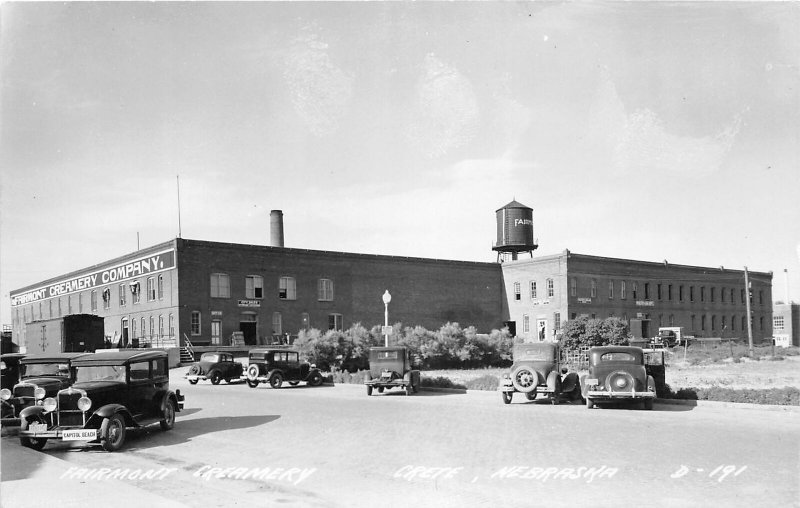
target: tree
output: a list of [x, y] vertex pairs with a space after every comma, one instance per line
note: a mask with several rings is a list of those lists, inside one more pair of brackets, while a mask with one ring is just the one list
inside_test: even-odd
[[614, 317], [603, 319], [591, 319], [586, 316], [567, 321], [564, 325], [560, 342], [566, 350], [577, 350], [583, 347], [591, 347], [607, 345], [626, 345], [632, 337], [627, 323], [620, 318]]

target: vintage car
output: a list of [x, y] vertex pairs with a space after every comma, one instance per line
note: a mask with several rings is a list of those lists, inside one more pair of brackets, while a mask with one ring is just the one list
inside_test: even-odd
[[603, 346], [590, 348], [589, 353], [589, 373], [581, 379], [583, 394], [586, 401], [587, 408], [591, 409], [599, 402], [634, 401], [643, 403], [645, 409], [652, 409], [653, 402], [656, 397], [656, 387], [654, 377], [648, 374], [645, 365], [645, 355], [642, 348], [631, 346]]
[[207, 352], [202, 354], [200, 361], [192, 365], [189, 369], [185, 377], [191, 384], [195, 384], [200, 380], [210, 380], [212, 384], [217, 385], [223, 378], [228, 384], [233, 380], [239, 380], [243, 374], [244, 370], [242, 363], [234, 361], [233, 354], [228, 352]]
[[546, 342], [532, 343], [515, 344], [512, 351], [513, 363], [509, 374], [505, 374], [500, 384], [499, 390], [504, 404], [510, 404], [514, 393], [519, 392], [525, 394], [527, 400], [535, 400], [539, 394], [548, 395], [551, 403], [557, 404], [560, 398], [566, 396], [573, 399], [581, 398], [579, 379], [577, 373], [568, 371], [567, 367], [560, 365], [560, 351], [557, 343]]
[[20, 439], [23, 446], [41, 450], [49, 439], [59, 439], [63, 441], [80, 441], [99, 444], [107, 451], [116, 451], [124, 444], [127, 429], [144, 427], [158, 422], [163, 430], [171, 430], [175, 424], [175, 413], [183, 408], [183, 397], [179, 392], [170, 390], [167, 352], [161, 351], [124, 350], [120, 351], [101, 351], [72, 361], [75, 374], [73, 385], [58, 392], [55, 397], [46, 397], [42, 404], [27, 407], [20, 412]]
[[[9, 395], [15, 384], [19, 381], [19, 361], [26, 356], [24, 353], [7, 353], [0, 356], [0, 378], [1, 382], [0, 389], [8, 390]], [[3, 420], [14, 417], [14, 409], [12, 404], [8, 401], [0, 397], [0, 415]]]
[[92, 353], [52, 353], [26, 356], [19, 361], [19, 381], [10, 390], [6, 388], [0, 389], [0, 398], [3, 402], [3, 424], [17, 424], [19, 412], [24, 408], [36, 404], [41, 405], [45, 397], [54, 397], [56, 393], [72, 384], [71, 362], [76, 359]]
[[666, 352], [664, 348], [657, 348], [655, 349], [643, 349], [645, 365], [645, 368], [648, 375], [653, 377], [655, 383], [656, 397], [663, 398], [668, 396], [669, 388], [666, 383]]
[[367, 396], [372, 395], [373, 389], [377, 389], [379, 393], [383, 393], [385, 389], [389, 389], [397, 387], [405, 389], [406, 396], [418, 392], [420, 385], [420, 371], [413, 368], [409, 352], [406, 347], [395, 346], [393, 347], [372, 347], [369, 352], [370, 378], [365, 383], [367, 390]]
[[252, 349], [248, 357], [249, 363], [244, 377], [251, 388], [255, 388], [261, 383], [267, 383], [274, 389], [280, 388], [285, 380], [294, 387], [304, 380], [309, 386], [320, 386], [323, 382], [323, 377], [319, 369], [314, 365], [300, 359], [300, 354], [298, 350], [283, 347]]

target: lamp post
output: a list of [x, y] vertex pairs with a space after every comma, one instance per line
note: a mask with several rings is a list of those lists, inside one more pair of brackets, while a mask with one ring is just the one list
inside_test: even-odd
[[385, 321], [384, 330], [385, 342], [385, 346], [388, 347], [389, 328], [388, 317], [388, 305], [391, 301], [391, 296], [387, 289], [382, 297], [385, 307]]

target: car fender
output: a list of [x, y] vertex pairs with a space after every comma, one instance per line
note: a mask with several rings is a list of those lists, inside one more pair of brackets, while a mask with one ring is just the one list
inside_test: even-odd
[[561, 387], [563, 392], [572, 392], [579, 383], [578, 373], [573, 372], [569, 372], [565, 377], [562, 382], [562, 386]]
[[20, 412], [19, 417], [22, 419], [28, 419], [29, 416], [41, 416], [46, 412], [43, 406], [34, 405], [26, 407]]
[[324, 379], [325, 377], [320, 369], [316, 368], [313, 368], [309, 370], [308, 374], [305, 379], [307, 380], [311, 378], [315, 373], [318, 374]]
[[176, 412], [180, 412], [182, 404], [179, 404], [179, 398], [176, 393], [171, 391], [167, 391], [162, 395], [159, 407], [162, 412], [162, 414], [165, 409], [167, 400], [172, 400]]
[[87, 424], [93, 420], [98, 420], [102, 421], [103, 418], [109, 418], [116, 414], [122, 415], [127, 426], [138, 426], [130, 412], [124, 405], [118, 404], [107, 404], [97, 409], [92, 415], [87, 422]]

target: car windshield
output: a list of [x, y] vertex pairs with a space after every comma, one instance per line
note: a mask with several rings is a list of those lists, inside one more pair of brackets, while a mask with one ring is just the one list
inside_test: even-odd
[[602, 355], [601, 361], [628, 362], [637, 362], [637, 358], [633, 354], [622, 352], [610, 352]]
[[126, 380], [125, 366], [113, 366], [100, 365], [96, 366], [84, 366], [76, 368], [76, 382], [99, 381], [112, 381], [125, 382]]
[[220, 360], [220, 355], [215, 353], [204, 353], [201, 357], [201, 361], [210, 362], [219, 362]]
[[66, 363], [38, 363], [36, 364], [27, 364], [21, 366], [21, 376], [25, 377], [52, 376], [69, 377], [69, 365]]

